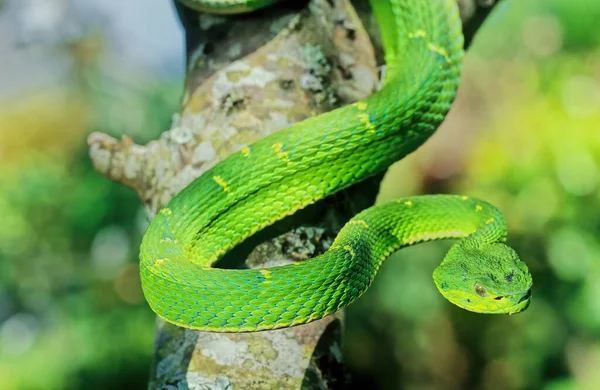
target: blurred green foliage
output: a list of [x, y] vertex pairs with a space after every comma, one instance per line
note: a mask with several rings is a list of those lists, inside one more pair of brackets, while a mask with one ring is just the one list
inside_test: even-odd
[[[437, 293], [430, 276], [451, 243], [430, 243], [400, 251], [387, 262], [369, 292], [348, 310], [344, 355], [357, 388], [408, 389], [596, 389], [600, 380], [600, 222], [600, 40], [597, 23], [600, 18], [600, 3], [594, 0], [505, 0], [488, 20], [467, 55], [459, 97], [448, 120], [427, 145], [391, 169], [383, 184], [380, 201], [410, 194], [440, 192], [469, 194], [494, 203], [504, 212], [510, 228], [509, 242], [529, 265], [534, 277], [533, 303], [527, 312], [514, 316], [486, 316], [469, 313], [452, 306]], [[155, 318], [144, 302], [138, 282], [137, 252], [147, 221], [136, 194], [92, 171], [84, 138], [93, 130], [129, 135], [142, 144], [168, 127], [171, 114], [177, 111], [181, 81], [154, 81], [141, 91], [103, 75], [80, 47], [96, 37], [85, 37], [66, 54], [81, 66], [74, 68], [73, 82], [61, 89], [7, 103], [0, 112], [0, 378], [1, 389], [145, 388], [151, 357]]]
[[144, 304], [140, 286], [137, 259], [139, 243], [147, 223], [145, 214], [135, 193], [108, 180], [95, 172], [87, 155], [86, 133], [95, 129], [107, 130], [113, 134], [124, 133], [126, 129], [142, 129], [147, 132], [133, 137], [140, 142], [147, 141], [169, 126], [171, 113], [177, 109], [180, 92], [173, 82], [150, 87], [144, 91], [133, 91], [122, 85], [116, 85], [126, 91], [115, 92], [113, 82], [91, 68], [75, 90], [60, 90], [11, 103], [0, 115], [1, 128], [0, 207], [3, 222], [0, 226], [0, 389], [47, 389], [70, 388], [126, 389], [143, 387], [149, 371], [154, 331], [154, 316]]

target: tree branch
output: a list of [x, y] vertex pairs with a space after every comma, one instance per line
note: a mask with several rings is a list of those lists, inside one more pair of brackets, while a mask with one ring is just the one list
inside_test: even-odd
[[[137, 191], [152, 216], [186, 185], [228, 155], [265, 136], [293, 123], [366, 97], [376, 90], [378, 82], [375, 53], [381, 52], [376, 24], [370, 13], [367, 0], [355, 1], [363, 22], [347, 0], [313, 0], [308, 5], [290, 2], [248, 15], [228, 17], [200, 14], [179, 4], [175, 4], [186, 31], [187, 65], [185, 88], [180, 114], [175, 115], [172, 127], [157, 140], [140, 147], [125, 136], [119, 141], [103, 133], [94, 133], [89, 136], [90, 155], [96, 169], [111, 179], [131, 187]], [[198, 332], [177, 327], [158, 319], [153, 368], [149, 388], [173, 389], [282, 388], [337, 388], [345, 384], [341, 353], [342, 313], [306, 325], [287, 329], [246, 334], [219, 334]], [[309, 208], [293, 219], [275, 226], [269, 233], [271, 237], [286, 232], [253, 248], [263, 235], [235, 250], [230, 258], [246, 258], [250, 267], [268, 267], [307, 259], [325, 251], [339, 228], [356, 212], [373, 204], [381, 176], [360, 184]], [[457, 0], [460, 4], [468, 43], [495, 2], [491, 1]], [[372, 46], [367, 30], [374, 39], [376, 50]], [[289, 231], [289, 226], [304, 225]]]

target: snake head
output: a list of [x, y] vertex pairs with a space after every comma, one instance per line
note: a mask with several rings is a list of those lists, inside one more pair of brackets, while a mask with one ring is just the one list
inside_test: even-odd
[[456, 243], [450, 250], [441, 264], [435, 270], [433, 276], [435, 284], [442, 295], [451, 302], [460, 307], [473, 312], [496, 314], [514, 314], [525, 310], [529, 306], [531, 294], [532, 278], [526, 265], [513, 249], [501, 243], [494, 243], [475, 248], [463, 243]]

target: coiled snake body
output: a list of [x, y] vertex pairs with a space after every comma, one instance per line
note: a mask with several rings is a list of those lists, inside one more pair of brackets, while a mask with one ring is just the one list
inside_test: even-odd
[[[435, 130], [445, 117], [455, 96], [463, 54], [461, 25], [455, 0], [371, 0], [382, 32], [387, 69], [383, 88], [368, 99], [306, 120], [265, 138], [231, 155], [186, 187], [152, 220], [141, 245], [141, 277], [144, 294], [152, 309], [163, 318], [180, 326], [207, 331], [240, 332], [274, 329], [307, 323], [333, 313], [354, 301], [368, 288], [384, 259], [401, 247], [424, 241], [446, 238], [460, 238], [434, 272], [434, 281], [440, 292], [453, 303], [468, 310], [485, 313], [514, 313], [524, 310], [529, 304], [531, 277], [526, 266], [512, 249], [503, 244], [506, 233], [504, 219], [498, 210], [490, 204], [464, 196], [443, 195], [412, 197], [372, 207], [358, 214], [344, 226], [328, 251], [317, 257], [297, 264], [265, 269], [230, 270], [211, 268], [214, 262], [246, 238], [267, 226], [326, 196], [382, 171], [421, 145]], [[184, 0], [185, 4], [210, 12], [238, 12], [251, 10], [270, 4], [275, 0]]]

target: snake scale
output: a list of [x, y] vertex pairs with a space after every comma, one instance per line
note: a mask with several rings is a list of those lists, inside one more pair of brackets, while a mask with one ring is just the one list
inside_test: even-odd
[[[463, 54], [461, 23], [455, 0], [371, 0], [382, 33], [387, 71], [382, 88], [368, 99], [307, 119], [275, 133], [233, 154], [206, 172], [175, 196], [153, 219], [143, 238], [140, 252], [142, 288], [150, 307], [165, 320], [184, 327], [213, 332], [251, 332], [305, 324], [336, 312], [356, 300], [370, 285], [383, 261], [395, 250], [424, 241], [448, 238], [459, 238], [433, 273], [434, 283], [445, 298], [462, 308], [479, 313], [517, 313], [529, 307], [532, 280], [527, 267], [510, 247], [505, 245], [506, 227], [502, 214], [491, 204], [465, 196], [439, 195], [410, 197], [372, 207], [359, 213], [342, 228], [332, 245], [325, 253], [310, 260], [273, 268], [232, 270], [213, 268], [212, 264], [240, 242], [269, 225], [327, 196], [385, 170], [393, 163], [419, 147], [439, 126], [449, 109], [457, 91]], [[185, 4], [206, 12], [224, 13], [249, 11], [269, 5], [276, 0], [184, 0]]]

